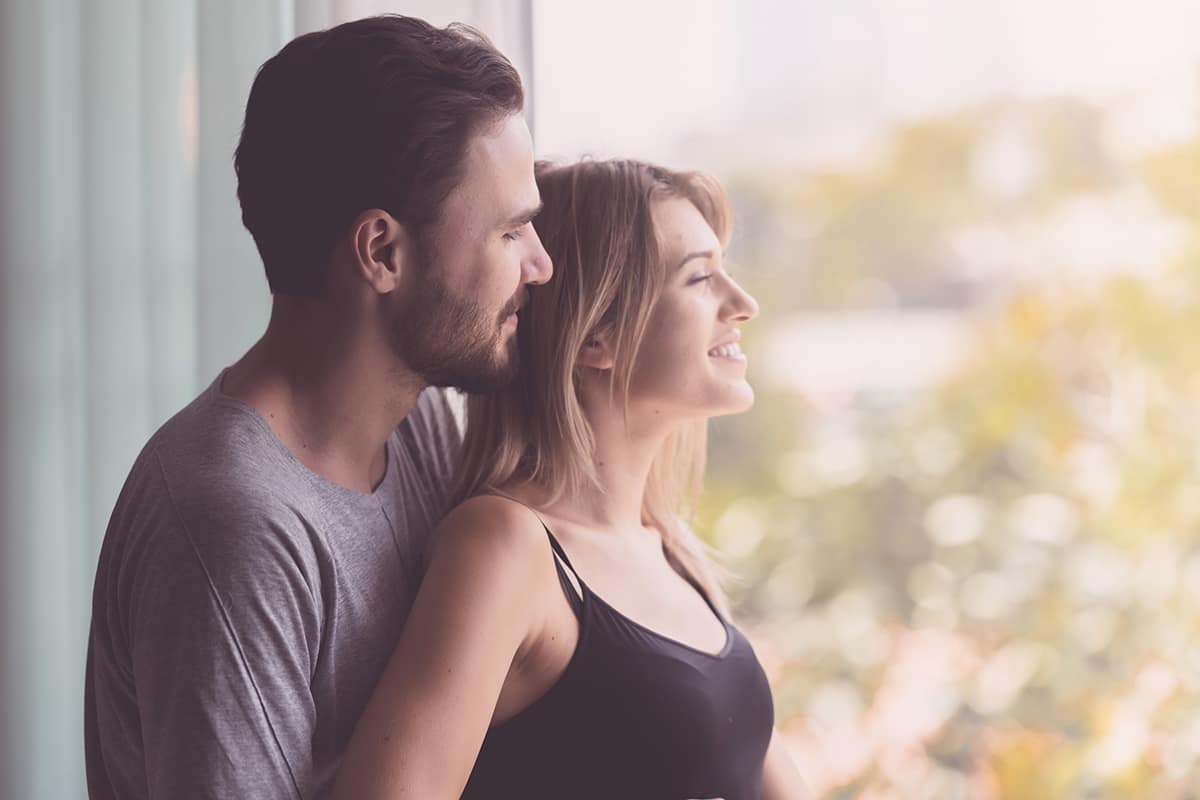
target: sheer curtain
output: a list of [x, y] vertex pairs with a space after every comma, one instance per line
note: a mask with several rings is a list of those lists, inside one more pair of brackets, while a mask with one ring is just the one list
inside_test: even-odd
[[440, 25], [458, 19], [482, 27], [529, 78], [531, 0], [427, 0], [423, 2], [343, 0], [0, 0], [0, 435], [3, 443], [0, 482], [0, 798], [68, 798], [85, 796], [82, 745], [83, 668], [94, 564], [108, 515], [130, 464], [150, 433], [250, 344], [265, 324], [270, 300], [253, 243], [239, 222], [232, 159], [245, 99], [256, 68], [290, 37], [383, 10], [414, 14]]

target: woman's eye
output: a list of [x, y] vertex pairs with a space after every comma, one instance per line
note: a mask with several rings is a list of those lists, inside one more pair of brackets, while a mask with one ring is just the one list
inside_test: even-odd
[[712, 275], [710, 274], [703, 274], [692, 277], [688, 282], [690, 284], [688, 285], [700, 283], [711, 279]]

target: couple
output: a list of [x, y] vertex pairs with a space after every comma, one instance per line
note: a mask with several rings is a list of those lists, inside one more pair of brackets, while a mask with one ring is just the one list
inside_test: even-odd
[[[87, 666], [85, 737], [91, 798], [710, 798], [801, 798], [803, 787], [774, 730], [770, 690], [752, 648], [735, 627], [702, 546], [682, 521], [702, 468], [707, 417], [746, 410], [753, 399], [736, 339], [757, 306], [721, 266], [730, 224], [724, 194], [709, 178], [626, 161], [535, 166], [519, 77], [508, 61], [474, 30], [393, 16], [367, 19], [299, 37], [263, 65], [250, 92], [236, 163], [243, 218], [262, 256], [274, 302], [264, 337], [152, 437], [135, 463], [113, 511], [97, 568]], [[447, 394], [437, 387], [458, 387], [470, 394], [465, 438]]]

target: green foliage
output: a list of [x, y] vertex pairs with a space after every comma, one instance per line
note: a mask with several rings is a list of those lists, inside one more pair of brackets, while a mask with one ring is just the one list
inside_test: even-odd
[[[1200, 446], [1200, 138], [1144, 157], [1113, 151], [1103, 143], [1104, 110], [1062, 102], [1000, 106], [899, 131], [877, 162], [850, 173], [739, 176], [730, 182], [742, 229], [734, 251], [746, 261], [744, 280], [763, 304], [761, 319], [746, 331], [752, 364], [775, 323], [809, 310], [942, 308], [969, 321], [967, 356], [926, 391], [900, 395], [866, 383], [831, 404], [756, 372], [757, 405], [753, 413], [715, 422], [701, 525], [741, 577], [732, 594], [776, 686], [779, 721], [802, 767], [826, 797], [1133, 798], [1185, 798], [1200, 779]], [[1056, 213], [1073, 202], [1131, 192], [1151, 195], [1159, 217], [1184, 231], [1173, 263], [1130, 264], [1098, 275], [1083, 274], [1037, 243], [1055, 232]], [[1024, 132], [1037, 168], [1023, 185], [1000, 197], [979, 178], [981, 151], [1000, 126]], [[954, 247], [956, 234], [983, 225], [1019, 252], [1037, 253], [1035, 279], [1001, 270], [973, 277], [974, 260], [991, 254]]]

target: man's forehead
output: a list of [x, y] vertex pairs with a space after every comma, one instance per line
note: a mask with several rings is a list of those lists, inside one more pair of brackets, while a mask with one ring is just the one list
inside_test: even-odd
[[532, 140], [524, 118], [518, 115], [510, 115], [484, 128], [468, 140], [465, 160], [469, 170], [472, 165], [486, 167], [491, 170], [518, 169], [523, 170], [527, 167], [532, 172], [533, 156]]
[[498, 220], [506, 218], [538, 205], [539, 195], [534, 174], [534, 162], [531, 142], [523, 119], [513, 116], [503, 126], [489, 129], [471, 139], [466, 152], [462, 179], [451, 193], [450, 202], [468, 203], [479, 202], [487, 203]]

